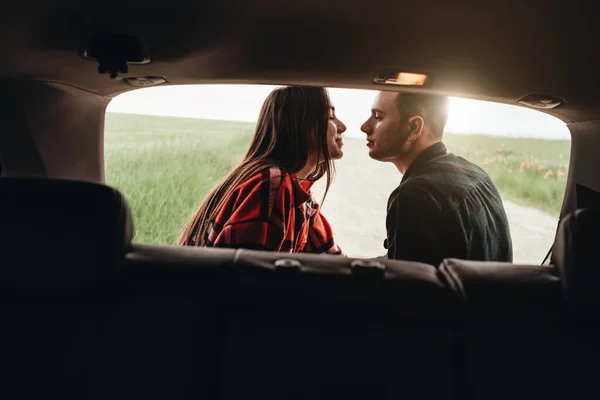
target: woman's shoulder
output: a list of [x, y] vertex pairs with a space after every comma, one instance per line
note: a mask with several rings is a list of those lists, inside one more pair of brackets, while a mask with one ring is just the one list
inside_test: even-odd
[[[266, 167], [259, 170], [234, 189], [222, 210], [227, 219], [238, 221], [250, 219], [265, 220], [270, 218], [274, 213], [287, 215], [292, 209], [309, 200], [310, 194], [304, 191], [295, 175], [276, 167]], [[237, 216], [232, 219], [233, 213]]]
[[257, 173], [252, 176], [237, 188], [239, 192], [252, 192], [258, 190], [278, 191], [282, 184], [286, 186], [290, 186], [292, 180], [290, 174], [277, 167], [265, 167]]
[[269, 204], [273, 204], [280, 201], [290, 201], [298, 205], [310, 199], [310, 193], [305, 190], [294, 174], [285, 171], [277, 167], [265, 167], [237, 188], [236, 198], [252, 197], [269, 198]]

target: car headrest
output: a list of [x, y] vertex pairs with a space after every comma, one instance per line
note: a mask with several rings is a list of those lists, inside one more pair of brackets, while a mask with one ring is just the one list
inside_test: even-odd
[[42, 286], [48, 287], [80, 284], [105, 279], [112, 279], [118, 271], [131, 242], [133, 234], [132, 218], [128, 204], [118, 191], [107, 186], [85, 182], [38, 178], [1, 178], [0, 184], [0, 286], [23, 285], [35, 287]]
[[559, 272], [565, 296], [570, 303], [580, 305], [592, 305], [600, 303], [600, 247], [598, 247], [598, 234], [600, 230], [600, 209], [579, 209], [565, 216], [560, 221], [553, 250], [553, 262]]
[[301, 253], [295, 254], [285, 254], [242, 249], [237, 251], [235, 261], [236, 277], [247, 282], [254, 282], [248, 286], [255, 291], [258, 286], [267, 292], [269, 285], [279, 290], [283, 287], [295, 293], [310, 293], [311, 297], [318, 298], [318, 304], [323, 306], [330, 300], [336, 305], [348, 301], [365, 306], [369, 304], [378, 304], [383, 308], [393, 300], [395, 312], [410, 310], [418, 313], [424, 311], [428, 316], [437, 311], [442, 314], [456, 310], [456, 302], [452, 293], [437, 277], [436, 268], [430, 265], [416, 262], [382, 259], [356, 259], [336, 256]]
[[455, 259], [444, 259], [438, 270], [440, 277], [464, 302], [471, 309], [478, 309], [490, 311], [495, 309], [504, 310], [508, 307], [520, 307], [524, 304], [529, 303], [542, 302], [546, 303], [550, 300], [561, 301], [560, 283], [552, 268], [536, 265], [517, 265], [506, 262], [491, 262], [471, 261]]

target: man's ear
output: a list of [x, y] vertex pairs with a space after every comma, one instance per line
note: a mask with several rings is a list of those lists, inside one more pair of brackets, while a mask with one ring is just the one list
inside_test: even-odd
[[409, 131], [408, 140], [409, 140], [413, 141], [417, 139], [423, 134], [424, 128], [424, 119], [420, 116], [415, 116], [408, 119], [409, 127]]

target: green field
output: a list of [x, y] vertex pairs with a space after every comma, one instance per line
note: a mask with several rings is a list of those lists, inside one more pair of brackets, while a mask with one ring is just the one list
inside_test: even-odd
[[247, 123], [111, 114], [107, 114], [105, 130], [105, 166], [107, 183], [121, 190], [129, 200], [133, 212], [136, 230], [135, 241], [145, 243], [172, 243], [187, 219], [205, 195], [216, 183], [243, 155], [254, 126]]
[[444, 140], [450, 150], [483, 167], [489, 174], [497, 185], [503, 196], [519, 204], [534, 207], [555, 215], [559, 213], [565, 189], [570, 150], [570, 140], [550, 140], [519, 138], [507, 138], [482, 135], [458, 135], [446, 134]]
[[[253, 124], [240, 122], [216, 121], [108, 113], [106, 118], [105, 139], [106, 180], [108, 184], [121, 190], [127, 197], [133, 210], [136, 229], [135, 241], [149, 243], [172, 243], [180, 230], [206, 193], [239, 161], [246, 149], [253, 130]], [[520, 204], [533, 206], [558, 215], [564, 191], [570, 144], [568, 140], [512, 139], [479, 135], [453, 135], [447, 134], [444, 140], [450, 150], [479, 164], [489, 172], [504, 196]]]

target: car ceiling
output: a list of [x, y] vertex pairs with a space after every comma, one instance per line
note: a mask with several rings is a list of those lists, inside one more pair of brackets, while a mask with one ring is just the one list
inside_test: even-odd
[[371, 89], [382, 89], [371, 82], [376, 68], [391, 67], [401, 70], [427, 73], [435, 79], [425, 91], [515, 104], [525, 94], [540, 93], [561, 98], [565, 103], [550, 112], [567, 122], [592, 120], [600, 117], [600, 103], [594, 90], [599, 86], [600, 58], [597, 51], [600, 35], [592, 3], [524, 1], [473, 2], [372, 0], [368, 1], [281, 0], [169, 1], [160, 4], [133, 0], [91, 2], [58, 0], [54, 2], [23, 1], [6, 6], [0, 16], [1, 51], [0, 76], [55, 82], [70, 85], [104, 96], [111, 96], [134, 88], [121, 79], [112, 80], [105, 74], [98, 74], [96, 63], [79, 57], [76, 52], [92, 33], [104, 31], [133, 35], [147, 43], [152, 62], [146, 65], [133, 65], [120, 77], [156, 75], [165, 77], [170, 84], [223, 83], [310, 84]]

